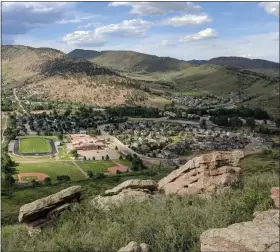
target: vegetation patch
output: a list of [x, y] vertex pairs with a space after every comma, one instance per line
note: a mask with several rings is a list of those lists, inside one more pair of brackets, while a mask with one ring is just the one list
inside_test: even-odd
[[86, 161], [80, 161], [76, 162], [78, 166], [80, 166], [85, 172], [90, 171], [91, 171], [94, 173], [106, 173], [108, 168], [116, 166], [116, 164], [111, 161], [103, 161], [95, 160], [88, 160]]
[[48, 175], [52, 180], [56, 180], [58, 175], [59, 176], [64, 175], [68, 175], [71, 179], [72, 180], [80, 180], [84, 179], [84, 176], [78, 168], [71, 162], [67, 162], [67, 161], [63, 162], [53, 161], [55, 162], [50, 162], [30, 163], [21, 163], [15, 168], [17, 169], [19, 173], [29, 173], [33, 172], [40, 173], [44, 173]]
[[38, 138], [32, 137], [34, 138], [23, 138], [19, 140], [19, 153], [42, 153], [51, 152], [51, 146], [49, 140], [44, 138]]

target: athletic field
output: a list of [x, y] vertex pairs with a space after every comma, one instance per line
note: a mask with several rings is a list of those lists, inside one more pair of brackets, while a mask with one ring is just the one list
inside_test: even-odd
[[51, 152], [51, 146], [48, 139], [32, 137], [33, 138], [25, 138], [19, 139], [19, 153], [40, 153]]
[[18, 171], [18, 173], [42, 173], [48, 175], [52, 180], [56, 180], [56, 177], [60, 175], [69, 175], [72, 181], [85, 179], [85, 177], [83, 173], [77, 168], [74, 163], [70, 161], [66, 161], [60, 162], [54, 161], [52, 162], [28, 163], [19, 163], [19, 164], [16, 168]]

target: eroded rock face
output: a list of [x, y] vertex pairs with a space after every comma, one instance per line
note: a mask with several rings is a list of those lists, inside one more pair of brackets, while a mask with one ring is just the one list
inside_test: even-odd
[[56, 216], [60, 214], [63, 211], [69, 208], [80, 201], [82, 189], [81, 186], [72, 186], [57, 193], [41, 199], [35, 201], [24, 205], [20, 208], [19, 217], [19, 222], [27, 224], [28, 232], [31, 236], [35, 233], [39, 233], [42, 228], [48, 226], [52, 224]]
[[144, 180], [135, 179], [131, 180], [128, 180], [120, 184], [112, 189], [105, 191], [105, 195], [108, 196], [115, 195], [121, 192], [122, 190], [127, 189], [136, 189], [134, 190], [142, 189], [146, 189], [151, 191], [151, 192], [157, 189], [158, 185], [155, 181], [151, 180]]
[[214, 152], [196, 157], [190, 160], [184, 165], [170, 173], [168, 176], [159, 181], [158, 185], [158, 189], [164, 191], [166, 195], [179, 195], [202, 194], [208, 194], [219, 191], [232, 186], [232, 185], [240, 182], [242, 178], [241, 168], [237, 167], [240, 159], [244, 157], [244, 153], [241, 151], [235, 151], [229, 152], [227, 151]]
[[271, 190], [271, 198], [272, 198], [274, 202], [274, 206], [279, 209], [280, 193], [280, 188], [278, 187], [273, 187]]
[[127, 180], [114, 188], [106, 191], [104, 196], [100, 195], [93, 199], [93, 203], [95, 206], [104, 210], [108, 210], [113, 207], [117, 207], [121, 204], [125, 202], [144, 202], [150, 200], [154, 198], [154, 192], [157, 188], [157, 182], [150, 180]]
[[149, 252], [149, 247], [148, 245], [144, 243], [138, 244], [137, 242], [131, 241], [127, 246], [123, 247], [119, 250], [117, 251], [120, 252]]
[[233, 224], [226, 228], [212, 229], [206, 231], [200, 236], [201, 246], [201, 252], [230, 252], [234, 251], [239, 252], [249, 251], [262, 252], [266, 252], [279, 251], [279, 209], [272, 209], [267, 211], [261, 212], [255, 212], [253, 221], [246, 222]]

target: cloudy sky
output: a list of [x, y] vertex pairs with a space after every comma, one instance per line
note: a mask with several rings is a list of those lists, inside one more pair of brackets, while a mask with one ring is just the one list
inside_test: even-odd
[[168, 56], [184, 60], [199, 59], [208, 59], [220, 56], [239, 56], [265, 59], [279, 62], [279, 2], [143, 2], [2, 2], [2, 43], [7, 44], [18, 44], [39, 47], [52, 47], [63, 51], [67, 53], [76, 48], [99, 50], [131, 50], [161, 56]]

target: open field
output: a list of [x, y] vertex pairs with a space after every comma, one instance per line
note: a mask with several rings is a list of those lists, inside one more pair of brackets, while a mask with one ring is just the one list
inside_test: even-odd
[[43, 173], [47, 174], [52, 180], [56, 180], [56, 177], [60, 175], [66, 175], [70, 176], [71, 180], [80, 180], [84, 179], [84, 176], [79, 170], [73, 163], [69, 161], [70, 162], [64, 161], [66, 162], [57, 162], [52, 162], [31, 163], [21, 163], [15, 168], [17, 169], [19, 173], [33, 173], [31, 172]]
[[116, 163], [118, 163], [128, 167], [131, 167], [132, 163], [131, 161], [127, 160], [116, 160]]
[[49, 140], [42, 138], [37, 138], [33, 137], [31, 138], [24, 138], [19, 140], [19, 153], [38, 153], [51, 152], [51, 147], [49, 141]]
[[58, 139], [58, 137], [56, 136], [52, 136], [38, 135], [29, 135], [27, 136], [18, 136], [17, 138], [19, 139], [28, 137], [29, 138], [41, 138], [45, 139], [43, 138], [52, 139], [53, 141], [57, 141]]
[[92, 160], [89, 160], [85, 161], [78, 161], [76, 162], [85, 172], [90, 171], [91, 171], [94, 173], [102, 173], [107, 172], [107, 170], [108, 168], [116, 166], [116, 164], [111, 161], [106, 161]]
[[10, 156], [13, 161], [18, 162], [47, 162], [54, 161], [55, 159], [54, 157], [48, 156], [25, 156], [27, 157], [23, 156], [19, 156], [9, 153]]

